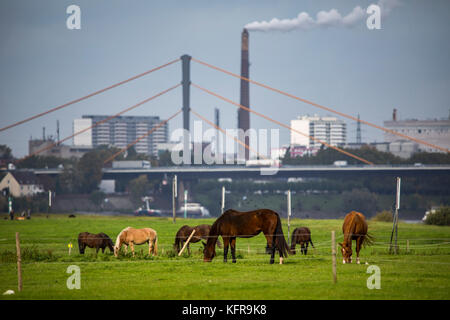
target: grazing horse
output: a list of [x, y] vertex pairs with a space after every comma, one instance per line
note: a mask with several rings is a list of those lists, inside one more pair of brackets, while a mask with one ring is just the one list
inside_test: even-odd
[[227, 262], [228, 246], [231, 245], [232, 262], [236, 263], [235, 251], [236, 241], [236, 237], [245, 238], [253, 237], [263, 232], [267, 241], [267, 249], [271, 254], [270, 263], [273, 264], [274, 260], [275, 251], [278, 250], [280, 257], [280, 265], [283, 261], [283, 257], [287, 256], [288, 252], [288, 247], [283, 234], [281, 222], [279, 215], [274, 211], [267, 209], [261, 209], [245, 212], [240, 212], [232, 209], [228, 209], [214, 223], [211, 228], [207, 242], [204, 251], [204, 262], [210, 262], [215, 256], [215, 245], [219, 236], [222, 236], [224, 247], [224, 262]]
[[[187, 240], [195, 228], [195, 232], [193, 236], [187, 246], [188, 253], [190, 256], [190, 249], [189, 244], [198, 242], [203, 239], [203, 240], [207, 240], [210, 232], [211, 226], [206, 224], [202, 224], [194, 227], [191, 227], [187, 225], [182, 226], [178, 231], [175, 238], [174, 249], [179, 253], [182, 247], [183, 243], [187, 241]], [[221, 248], [221, 244], [219, 240], [217, 242], [218, 247]]]
[[296, 254], [296, 249], [295, 251], [296, 244], [300, 244], [301, 246], [301, 253], [306, 255], [307, 253], [309, 243], [311, 243], [312, 247], [314, 248], [313, 242], [312, 242], [310, 229], [306, 227], [300, 227], [298, 228], [297, 228], [293, 231], [291, 239], [291, 243], [290, 254]]
[[90, 248], [95, 248], [97, 254], [100, 248], [102, 249], [102, 253], [104, 253], [106, 247], [108, 247], [112, 253], [113, 251], [113, 243], [109, 236], [104, 233], [92, 234], [88, 232], [83, 232], [78, 235], [78, 242], [79, 250], [80, 254], [84, 254], [86, 246]]
[[356, 240], [357, 264], [360, 264], [359, 253], [362, 245], [369, 245], [373, 243], [373, 237], [368, 234], [368, 227], [367, 223], [363, 214], [355, 211], [352, 211], [346, 215], [344, 221], [342, 228], [344, 236], [343, 242], [338, 244], [342, 247], [341, 250], [343, 257], [343, 263], [352, 263], [352, 240]]
[[114, 248], [114, 254], [117, 258], [119, 252], [122, 245], [130, 246], [134, 258], [134, 245], [140, 245], [148, 242], [149, 248], [149, 254], [157, 255], [157, 235], [156, 231], [150, 228], [134, 229], [136, 228], [128, 227], [121, 231], [117, 237], [116, 242]]

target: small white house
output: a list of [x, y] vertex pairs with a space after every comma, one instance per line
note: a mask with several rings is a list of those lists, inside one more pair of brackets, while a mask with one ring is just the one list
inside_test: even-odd
[[42, 185], [39, 181], [37, 177], [34, 173], [26, 171], [15, 171], [13, 172], [8, 172], [3, 178], [0, 182], [0, 190], [4, 190], [5, 188], [9, 188], [10, 194], [15, 197], [31, 196], [45, 191]]

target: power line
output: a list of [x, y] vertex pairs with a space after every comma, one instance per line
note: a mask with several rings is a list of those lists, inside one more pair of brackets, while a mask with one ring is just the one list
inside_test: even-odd
[[196, 112], [193, 109], [189, 110], [202, 120], [204, 121], [215, 128], [216, 129], [222, 132], [226, 135], [234, 140], [238, 143], [245, 147], [246, 149], [255, 153], [259, 156], [257, 157], [261, 157], [266, 160], [267, 160], [267, 157], [264, 156], [258, 153], [258, 152], [242, 141], [231, 135], [226, 132], [226, 130], [224, 130]]
[[134, 141], [129, 144], [125, 147], [120, 150], [104, 161], [104, 164], [108, 163], [114, 159], [119, 155], [127, 150], [133, 146], [138, 142], [151, 134], [170, 120], [174, 118], [176, 116], [184, 110], [181, 109], [167, 119], [161, 122], [150, 130], [145, 134], [140, 136]]
[[27, 156], [21, 159], [17, 160], [17, 163], [24, 161], [24, 160], [48, 150], [70, 139], [99, 125], [106, 122], [111, 120], [123, 114], [144, 104], [170, 91], [180, 86], [182, 84], [178, 84], [169, 88], [157, 94], [138, 103], [130, 107], [125, 109], [114, 115], [108, 117], [100, 121], [99, 121], [88, 127], [76, 132], [73, 134], [63, 139], [43, 148], [38, 150]]
[[64, 108], [89, 98], [126, 83], [141, 77], [168, 66], [180, 60], [179, 58], [165, 64], [152, 69], [132, 77], [125, 80], [112, 85], [79, 98], [53, 108], [41, 113], [35, 115], [2, 128], [0, 128], [0, 132], [1, 132], [19, 125], [35, 119], [50, 113]]
[[401, 137], [410, 140], [445, 152], [450, 154], [450, 150], [427, 142], [422, 140], [405, 135], [400, 133], [377, 125], [364, 120], [359, 119], [347, 114], [338, 111], [333, 109], [313, 102], [296, 96], [275, 88], [269, 86], [259, 82], [241, 76], [221, 68], [212, 65], [194, 58], [191, 60], [213, 69], [227, 74], [240, 79], [244, 80], [248, 82], [262, 87], [297, 100], [308, 104], [316, 107], [339, 115], [346, 118], [363, 123], [370, 126]]
[[304, 133], [292, 128], [289, 126], [251, 109], [241, 105], [231, 100], [221, 96], [194, 83], [191, 84], [191, 85], [207, 93], [217, 97], [225, 101], [238, 107], [253, 113], [267, 120], [275, 123], [297, 133], [309, 138], [326, 146], [353, 158], [370, 165], [373, 165], [373, 163], [369, 161], [339, 148], [331, 145], [314, 137], [308, 135]]

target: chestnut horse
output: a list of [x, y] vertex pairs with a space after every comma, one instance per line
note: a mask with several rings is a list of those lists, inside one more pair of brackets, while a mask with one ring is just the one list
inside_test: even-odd
[[128, 246], [129, 245], [134, 257], [134, 245], [140, 245], [148, 242], [149, 248], [149, 254], [157, 255], [157, 235], [156, 231], [150, 228], [134, 229], [136, 228], [128, 227], [121, 231], [117, 237], [116, 242], [114, 248], [114, 255], [117, 257], [122, 245]]
[[314, 246], [311, 239], [311, 233], [309, 228], [305, 227], [299, 227], [295, 229], [294, 230], [292, 234], [291, 241], [290, 255], [291, 254], [296, 254], [296, 249], [295, 251], [296, 244], [300, 244], [301, 248], [301, 253], [306, 255], [307, 253], [309, 243], [312, 243], [311, 244], [314, 249]]
[[[206, 224], [202, 224], [194, 227], [191, 227], [187, 225], [182, 226], [178, 231], [175, 238], [174, 249], [179, 253], [183, 245], [187, 240], [195, 228], [195, 232], [187, 246], [188, 253], [190, 256], [190, 250], [189, 243], [196, 243], [203, 239], [203, 240], [207, 240], [210, 232], [211, 226]], [[218, 247], [221, 248], [221, 244], [219, 240], [217, 243]]]
[[342, 228], [344, 236], [343, 243], [339, 243], [343, 257], [343, 263], [352, 263], [352, 240], [356, 241], [357, 264], [360, 264], [359, 254], [360, 250], [363, 245], [371, 245], [373, 242], [373, 237], [368, 234], [368, 227], [367, 223], [363, 214], [355, 211], [352, 211], [346, 215], [344, 221]]
[[102, 249], [102, 253], [104, 253], [106, 247], [108, 247], [112, 253], [113, 251], [113, 243], [109, 236], [104, 233], [92, 234], [88, 232], [83, 232], [78, 235], [78, 242], [79, 250], [80, 254], [84, 254], [86, 246], [90, 248], [95, 248], [97, 254], [100, 248]]
[[280, 257], [280, 265], [284, 258], [288, 253], [288, 247], [283, 234], [281, 222], [279, 215], [274, 211], [267, 209], [261, 209], [245, 212], [240, 212], [232, 209], [228, 209], [214, 223], [211, 228], [207, 242], [204, 251], [204, 262], [210, 262], [215, 256], [215, 246], [219, 236], [222, 236], [224, 247], [224, 262], [227, 262], [228, 246], [231, 245], [232, 263], [236, 262], [235, 252], [236, 244], [236, 237], [245, 238], [253, 237], [263, 232], [267, 241], [267, 249], [271, 254], [270, 263], [273, 264], [274, 260], [275, 251], [278, 250]]

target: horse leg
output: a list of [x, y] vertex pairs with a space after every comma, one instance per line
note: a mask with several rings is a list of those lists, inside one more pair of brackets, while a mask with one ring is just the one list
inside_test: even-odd
[[308, 242], [306, 242], [305, 247], [305, 255], [307, 255], [308, 247]]
[[[276, 252], [275, 246], [272, 245], [271, 249], [271, 253], [270, 264], [273, 264], [274, 262], [275, 250]], [[281, 259], [280, 262], [281, 264]]]
[[304, 254], [305, 254], [305, 246], [304, 242], [301, 242], [301, 253]]
[[134, 247], [133, 242], [130, 241], [129, 244], [130, 248], [132, 252], [133, 257], [135, 257]]
[[224, 262], [227, 262], [228, 247], [229, 245], [229, 238], [227, 237], [223, 237], [224, 253]]
[[236, 243], [236, 239], [234, 236], [231, 240], [230, 245], [231, 245], [231, 249], [232, 261], [234, 263], [236, 263], [235, 249]]
[[356, 251], [357, 255], [356, 262], [358, 264], [360, 264], [359, 253], [361, 246], [363, 238], [361, 237], [359, 237], [356, 242]]

